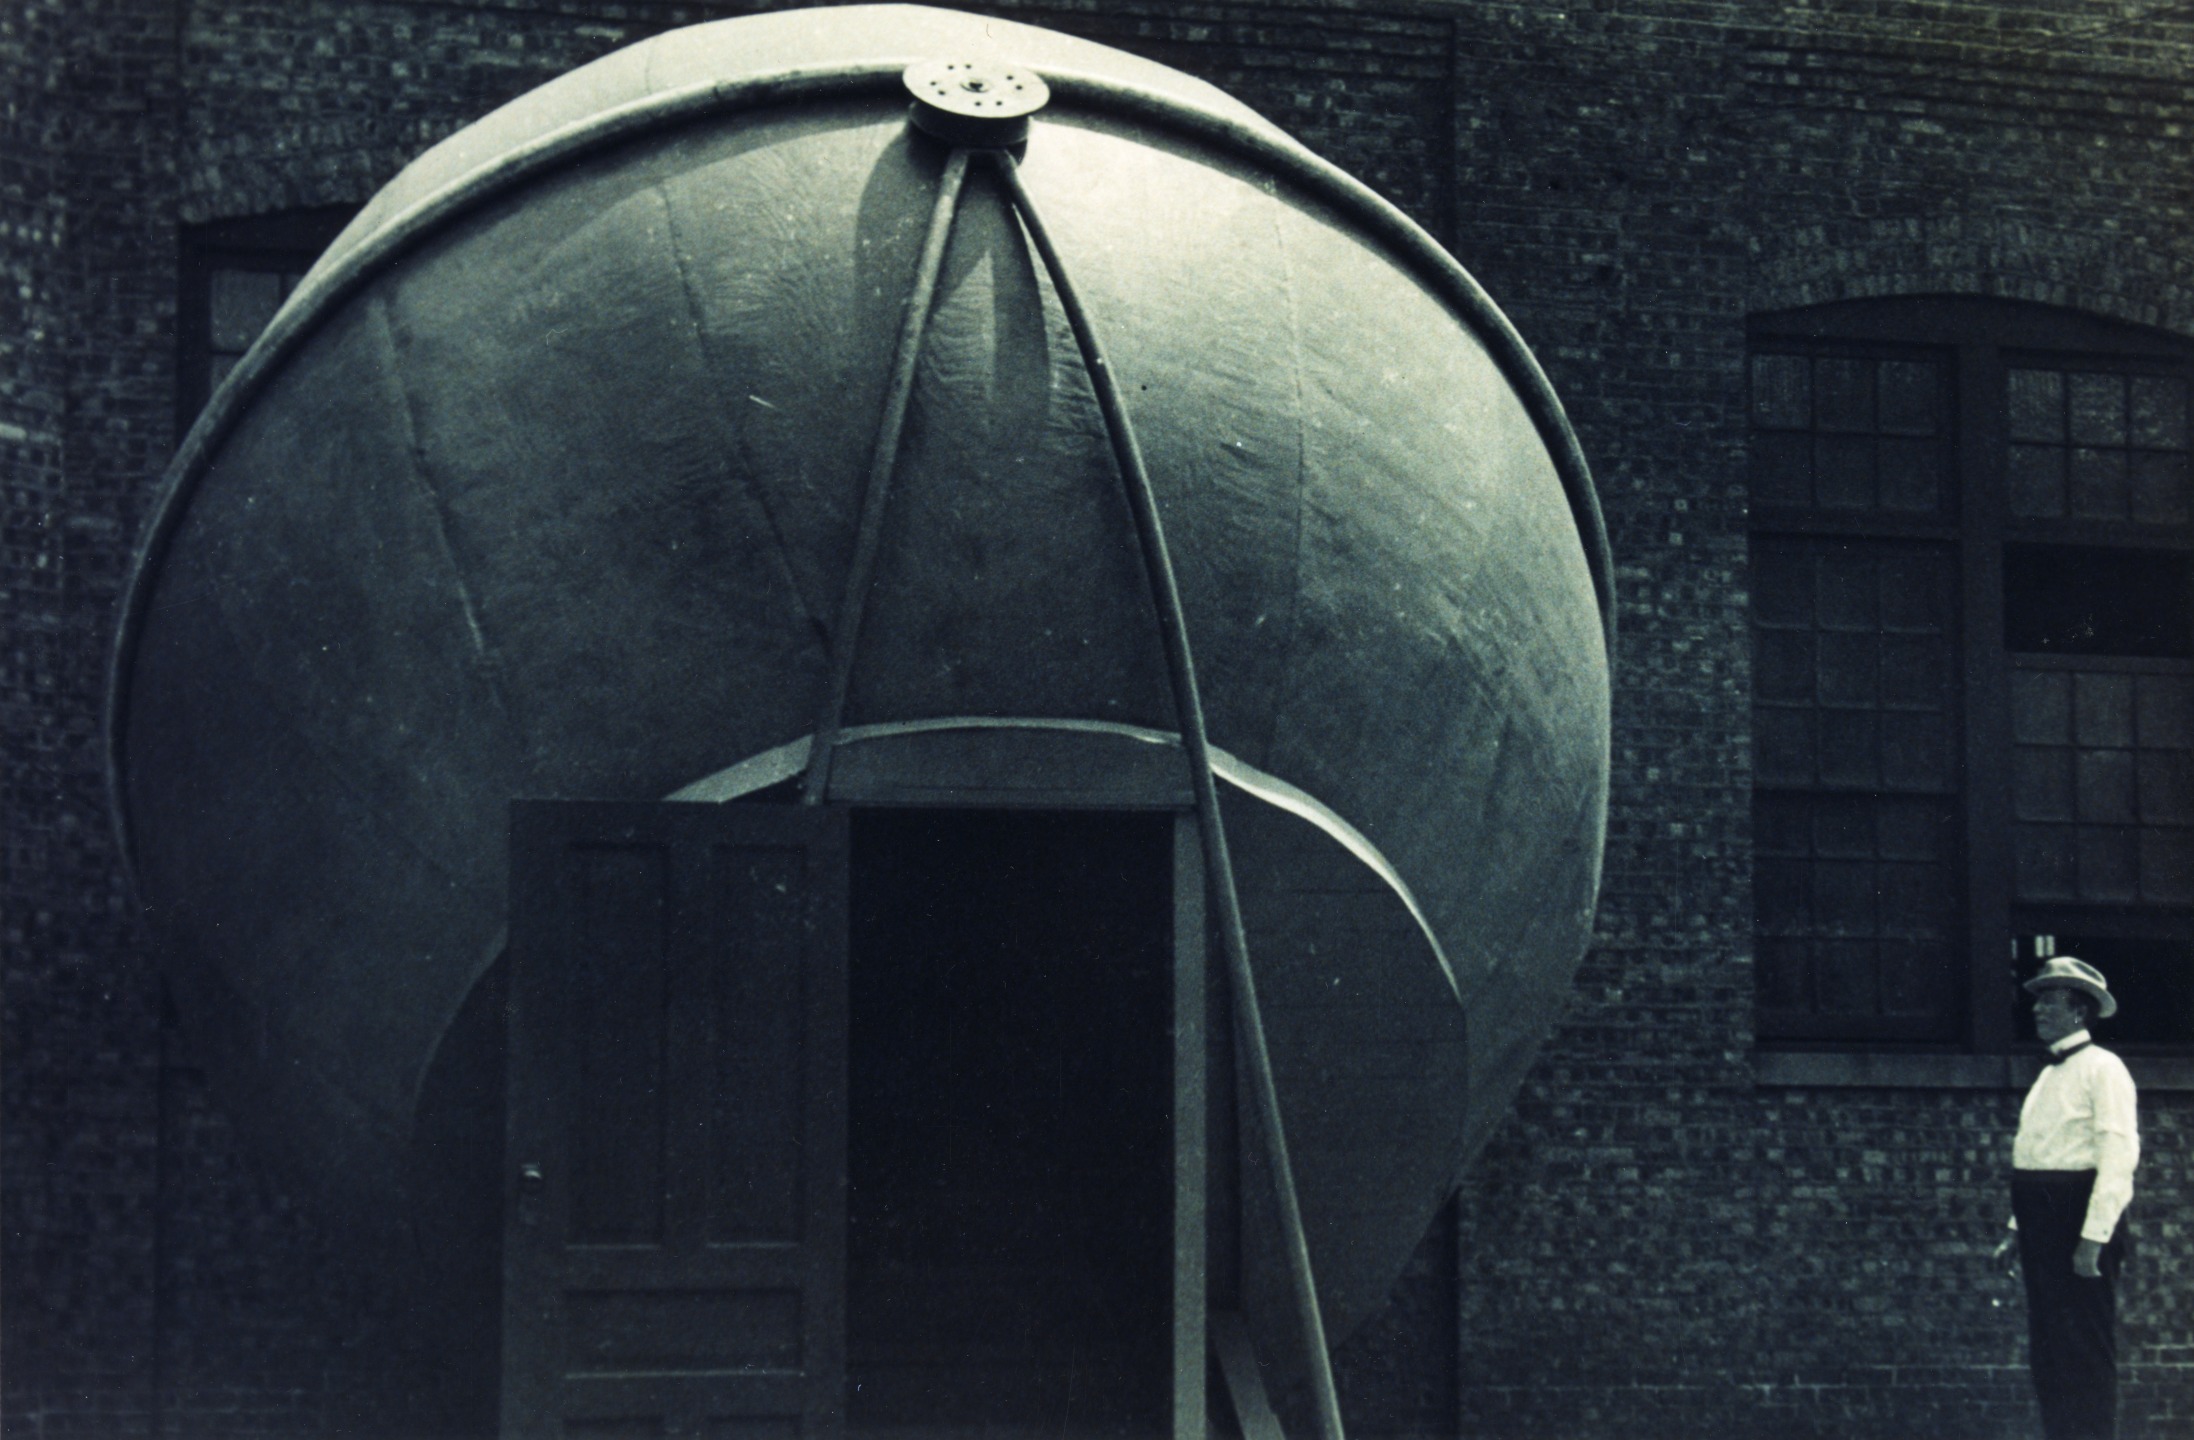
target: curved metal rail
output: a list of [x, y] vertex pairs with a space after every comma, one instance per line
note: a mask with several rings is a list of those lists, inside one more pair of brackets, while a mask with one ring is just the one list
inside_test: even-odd
[[855, 547], [830, 643], [831, 668], [803, 784], [803, 804], [813, 806], [822, 802], [850, 688], [851, 673], [878, 549], [927, 321], [969, 163], [967, 150], [955, 148], [946, 162], [902, 323], [893, 368], [864, 491]]
[[1233, 992], [1236, 1026], [1249, 1058], [1259, 1122], [1277, 1190], [1292, 1293], [1311, 1375], [1319, 1430], [1325, 1440], [1343, 1440], [1343, 1429], [1267, 1041], [1260, 1013], [1238, 893], [1217, 796], [1213, 766], [1185, 617], [1154, 491], [1122, 397], [1089, 316], [1009, 151], [982, 152], [1004, 183], [1016, 213], [1045, 266], [1073, 334], [1101, 410], [1118, 469], [1132, 509], [1165, 650], [1183, 744], [1190, 763], [1209, 890], [1215, 906]]

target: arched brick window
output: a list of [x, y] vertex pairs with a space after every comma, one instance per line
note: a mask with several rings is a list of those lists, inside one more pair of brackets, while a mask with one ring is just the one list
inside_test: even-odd
[[2039, 947], [2080, 954], [2102, 966], [2126, 999], [2117, 1044], [2194, 1045], [2194, 577], [2194, 478], [2189, 469], [2194, 342], [2047, 307], [1953, 296], [1844, 303], [1753, 317], [1749, 327], [1757, 1025], [1762, 1041], [1915, 1044], [2003, 1051], [2027, 1032], [2016, 983]]

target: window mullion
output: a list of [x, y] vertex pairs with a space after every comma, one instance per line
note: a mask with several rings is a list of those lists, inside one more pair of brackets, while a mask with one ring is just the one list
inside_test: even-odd
[[1968, 1011], [1972, 1046], [1982, 1052], [2005, 1051], [2015, 1043], [2014, 962], [2009, 950], [2011, 857], [2009, 678], [2004, 644], [2003, 535], [2006, 519], [2003, 459], [2006, 452], [2005, 367], [2001, 353], [1991, 344], [1961, 345], [1956, 356], [1956, 434], [1961, 540], [1965, 847], [1967, 874]]

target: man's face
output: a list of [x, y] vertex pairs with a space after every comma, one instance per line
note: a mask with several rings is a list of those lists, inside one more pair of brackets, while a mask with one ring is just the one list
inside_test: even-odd
[[2068, 990], [2059, 986], [2039, 991], [2033, 1005], [2036, 1033], [2044, 1043], [2054, 1043], [2084, 1026], [2084, 1015]]

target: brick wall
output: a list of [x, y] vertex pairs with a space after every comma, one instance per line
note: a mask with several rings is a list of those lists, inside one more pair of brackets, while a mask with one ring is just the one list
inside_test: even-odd
[[[990, 8], [1137, 50], [1220, 82], [1401, 203], [1452, 244], [1534, 345], [1579, 428], [1611, 521], [1621, 604], [1613, 802], [1599, 945], [1527, 1090], [1379, 1318], [1342, 1350], [1340, 1386], [1366, 1434], [2030, 1436], [2020, 1300], [1989, 1271], [2015, 1094], [1758, 1086], [1750, 1058], [1749, 701], [1741, 394], [1745, 313], [1854, 296], [1950, 290], [2050, 302], [2194, 333], [2194, 169], [2185, 129], [2194, 17], [2148, 3], [1773, 8], [1681, 0], [1542, 5], [1044, 3]], [[10, 1435], [400, 1435], [477, 1429], [490, 1398], [433, 1376], [407, 1317], [375, 1312], [311, 1223], [238, 1141], [162, 1009], [107, 834], [96, 732], [116, 586], [168, 446], [177, 224], [362, 200], [421, 148], [494, 105], [617, 46], [730, 8], [575, 1], [22, 0], [0, 17], [0, 453], [5, 465], [6, 976], [0, 1028], [6, 1376], [0, 1419]], [[2194, 1334], [2182, 1297], [2194, 1265], [2186, 1096], [2146, 1096], [2140, 1257], [2123, 1301], [2129, 1438], [2194, 1427]]]
[[119, 0], [12, 6], [6, 20], [8, 102], [0, 159], [8, 315], [0, 323], [0, 449], [8, 486], [0, 568], [6, 589], [7, 645], [0, 700], [7, 735], [4, 1074], [4, 1311], [11, 1423], [19, 1400], [52, 1434], [143, 1434], [153, 1406], [153, 1215], [160, 1157], [155, 1142], [158, 990], [123, 914], [125, 897], [105, 819], [99, 720], [113, 604], [134, 529], [141, 477], [157, 469], [168, 446], [174, 219], [166, 146], [176, 94], [171, 27], [161, 5]]
[[[304, 7], [261, 2], [189, 8], [183, 36], [192, 89], [180, 166], [184, 218], [191, 221], [363, 200], [419, 151], [488, 110], [599, 55], [678, 26], [779, 6], [330, 4]], [[1438, 233], [1446, 230], [1451, 166], [1449, 20], [1439, 12], [1360, 12], [1354, 7], [1211, 5], [1188, 9], [1159, 0], [1097, 4], [1056, 1], [966, 6], [1074, 33], [1182, 67], [1225, 87], [1380, 189]]]
[[[1614, 802], [1599, 948], [1513, 1119], [1467, 1177], [1461, 1199], [1461, 1408], [1464, 1434], [2031, 1435], [2021, 1298], [1989, 1270], [2018, 1096], [2007, 1091], [1780, 1090], [1756, 1086], [1751, 1073], [1742, 369], [1744, 313], [1868, 294], [1957, 291], [2080, 306], [2121, 318], [2188, 328], [2184, 212], [2193, 173], [2180, 133], [2189, 26], [2139, 21], [2100, 31], [2064, 13], [1961, 4], [1835, 15], [1690, 4], [1478, 9], [1460, 26], [1459, 250], [1538, 348], [1597, 468], [1623, 584]], [[2173, 1278], [2185, 1269], [2187, 1096], [2150, 1095], [2139, 1215], [2144, 1257], [2121, 1302], [2128, 1434], [2177, 1434], [2193, 1378]]]

